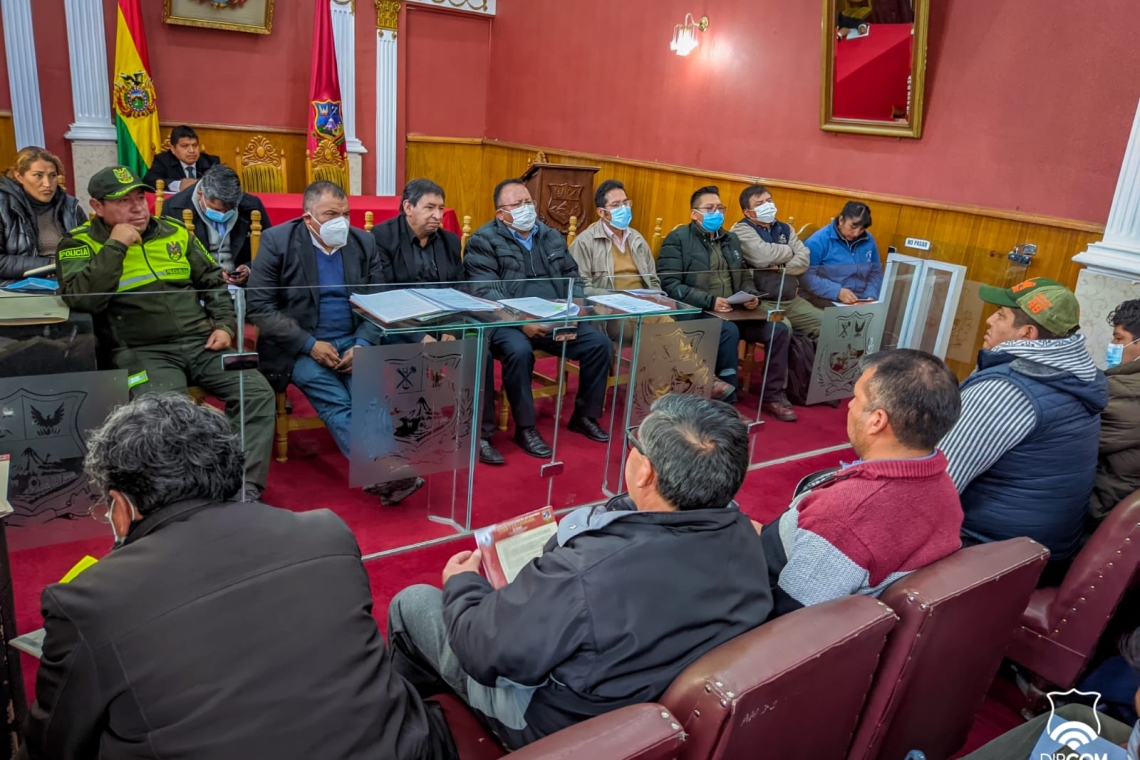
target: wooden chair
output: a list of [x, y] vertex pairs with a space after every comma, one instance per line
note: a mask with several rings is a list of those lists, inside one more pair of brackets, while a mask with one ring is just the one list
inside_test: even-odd
[[155, 186], [156, 195], [155, 200], [154, 216], [161, 216], [165, 200], [165, 188], [166, 184], [164, 180], [160, 179], [156, 181]]
[[578, 221], [577, 217], [572, 215], [569, 220], [568, 224], [567, 245], [568, 246], [572, 245], [578, 234]]
[[[536, 369], [532, 375], [533, 381], [539, 386], [532, 388], [532, 395], [534, 399], [551, 398], [559, 395], [559, 381], [558, 374], [562, 375], [561, 394], [564, 398], [568, 381], [568, 377], [570, 370], [566, 362], [559, 357], [558, 373], [553, 376], [542, 374]], [[502, 432], [507, 430], [509, 423], [509, 414], [510, 408], [505, 389], [501, 389], [498, 393], [499, 409], [499, 428]], [[535, 350], [535, 357], [536, 361], [548, 358], [554, 358], [554, 355], [543, 351]]]
[[805, 238], [815, 233], [819, 228], [819, 226], [813, 223], [806, 223], [797, 231], [797, 236], [801, 241], [807, 239]]
[[275, 393], [276, 411], [275, 434], [274, 440], [277, 453], [276, 460], [282, 463], [288, 462], [288, 436], [290, 432], [325, 428], [324, 422], [318, 417], [301, 417], [290, 415], [287, 410], [287, 396], [285, 392]]
[[[763, 352], [765, 348], [763, 343], [749, 342], [741, 340], [738, 348], [740, 363], [739, 369], [741, 381], [740, 390], [746, 393], [750, 388], [753, 374], [759, 367], [762, 376], [765, 357]], [[761, 352], [759, 357], [756, 356], [757, 350]]]
[[261, 211], [253, 210], [250, 215], [251, 219], [250, 245], [251, 263], [256, 259], [259, 250], [260, 242], [260, 238], [263, 230], [261, 220]]
[[236, 159], [235, 166], [243, 190], [248, 193], [286, 193], [288, 188], [286, 160], [284, 154], [276, 148], [263, 136], [259, 134], [254, 136], [243, 150], [240, 146], [235, 148]]
[[471, 236], [472, 232], [472, 220], [471, 216], [467, 215], [463, 217], [461, 244], [461, 259], [465, 254], [465, 248], [468, 240]]
[[662, 232], [663, 224], [663, 218], [658, 217], [655, 222], [654, 231], [651, 241], [651, 252], [655, 258], [657, 257], [664, 237]]
[[189, 233], [193, 234], [195, 230], [195, 227], [193, 219], [193, 213], [191, 209], [184, 209], [182, 213], [182, 219], [185, 226]]
[[306, 149], [306, 183], [311, 184], [315, 181], [329, 181], [341, 187], [346, 193], [350, 192], [350, 174], [347, 156], [342, 156], [337, 147], [330, 141], [323, 141], [318, 144], [316, 155]]

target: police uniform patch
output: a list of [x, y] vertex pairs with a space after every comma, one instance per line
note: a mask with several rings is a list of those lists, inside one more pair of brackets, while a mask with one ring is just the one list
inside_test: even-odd
[[86, 259], [91, 258], [91, 252], [89, 248], [85, 246], [80, 246], [66, 249], [59, 252], [58, 257], [61, 260], [65, 260]]
[[166, 247], [169, 255], [172, 260], [176, 261], [182, 258], [182, 248], [179, 242], [170, 242]]
[[133, 180], [129, 170], [122, 168], [113, 168], [113, 173], [117, 180], [122, 184], [130, 184]]

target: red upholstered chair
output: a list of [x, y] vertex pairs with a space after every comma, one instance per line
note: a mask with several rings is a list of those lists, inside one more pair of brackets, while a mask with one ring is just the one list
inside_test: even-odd
[[931, 760], [951, 757], [965, 742], [975, 716], [1000, 665], [1014, 626], [1048, 560], [1048, 549], [1027, 537], [965, 548], [892, 584], [879, 598], [899, 615], [900, 622], [891, 632], [848, 758], [852, 760], [900, 760], [911, 750], [921, 750]]
[[[560, 731], [511, 754], [511, 758], [522, 760], [560, 760], [572, 758], [587, 758], [591, 760], [675, 760], [685, 737], [679, 721], [661, 704], [647, 703], [623, 708]], [[460, 699], [450, 695], [432, 698], [442, 706], [461, 760], [497, 760], [508, 753]]]
[[1076, 557], [1059, 587], [1040, 589], [1034, 592], [1015, 631], [1007, 657], [1034, 673], [1039, 679], [1062, 689], [1073, 687], [1097, 648], [1098, 641], [1124, 595], [1138, 579], [1137, 570], [1140, 565], [1140, 490], [1117, 505], [1102, 522]]
[[854, 596], [794, 611], [729, 641], [694, 662], [672, 684], [660, 701], [679, 718], [688, 736], [678, 757], [682, 760], [733, 760], [737, 758], [810, 758], [814, 760], [841, 760], [845, 757], [886, 638], [897, 619], [888, 607], [866, 596]]

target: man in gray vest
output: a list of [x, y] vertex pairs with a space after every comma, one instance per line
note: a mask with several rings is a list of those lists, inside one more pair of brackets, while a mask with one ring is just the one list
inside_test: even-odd
[[963, 537], [967, 544], [996, 541], [1026, 535], [1049, 547], [1053, 560], [1069, 560], [1080, 548], [1086, 509], [1095, 482], [1101, 412], [1107, 404], [1107, 381], [1090, 357], [1079, 329], [1079, 305], [1073, 293], [1059, 282], [1036, 277], [1007, 289], [983, 285], [978, 292], [983, 301], [999, 307], [989, 319], [977, 371], [962, 383], [962, 415], [939, 445], [949, 460], [949, 473], [960, 494], [964, 512]]

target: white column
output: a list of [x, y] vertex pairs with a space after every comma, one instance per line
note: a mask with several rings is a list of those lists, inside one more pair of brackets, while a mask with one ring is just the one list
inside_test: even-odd
[[338, 77], [340, 85], [342, 101], [342, 114], [352, 187], [349, 193], [359, 195], [361, 191], [361, 171], [362, 165], [361, 154], [368, 152], [357, 136], [356, 127], [356, 116], [357, 104], [356, 100], [355, 45], [355, 0], [332, 0], [331, 11], [337, 60]]
[[104, 30], [103, 3], [99, 0], [65, 0], [65, 5], [73, 103], [75, 120], [66, 136], [69, 140], [95, 140], [116, 141], [116, 132], [113, 124], [108, 76], [108, 63]]
[[1138, 107], [1125, 153], [1106, 227], [1104, 239], [1089, 246], [1088, 250], [1074, 257], [1075, 261], [1085, 265], [1091, 272], [1129, 279], [1135, 281], [1140, 280], [1140, 107]]
[[3, 18], [4, 38], [9, 77], [9, 83], [17, 150], [30, 145], [45, 146], [45, 141], [31, 7], [31, 0], [0, 0], [0, 14]]
[[397, 181], [397, 112], [398, 64], [396, 31], [392, 29], [380, 29], [377, 45], [377, 72], [376, 93], [377, 101], [376, 124], [376, 195], [386, 196], [395, 194]]

